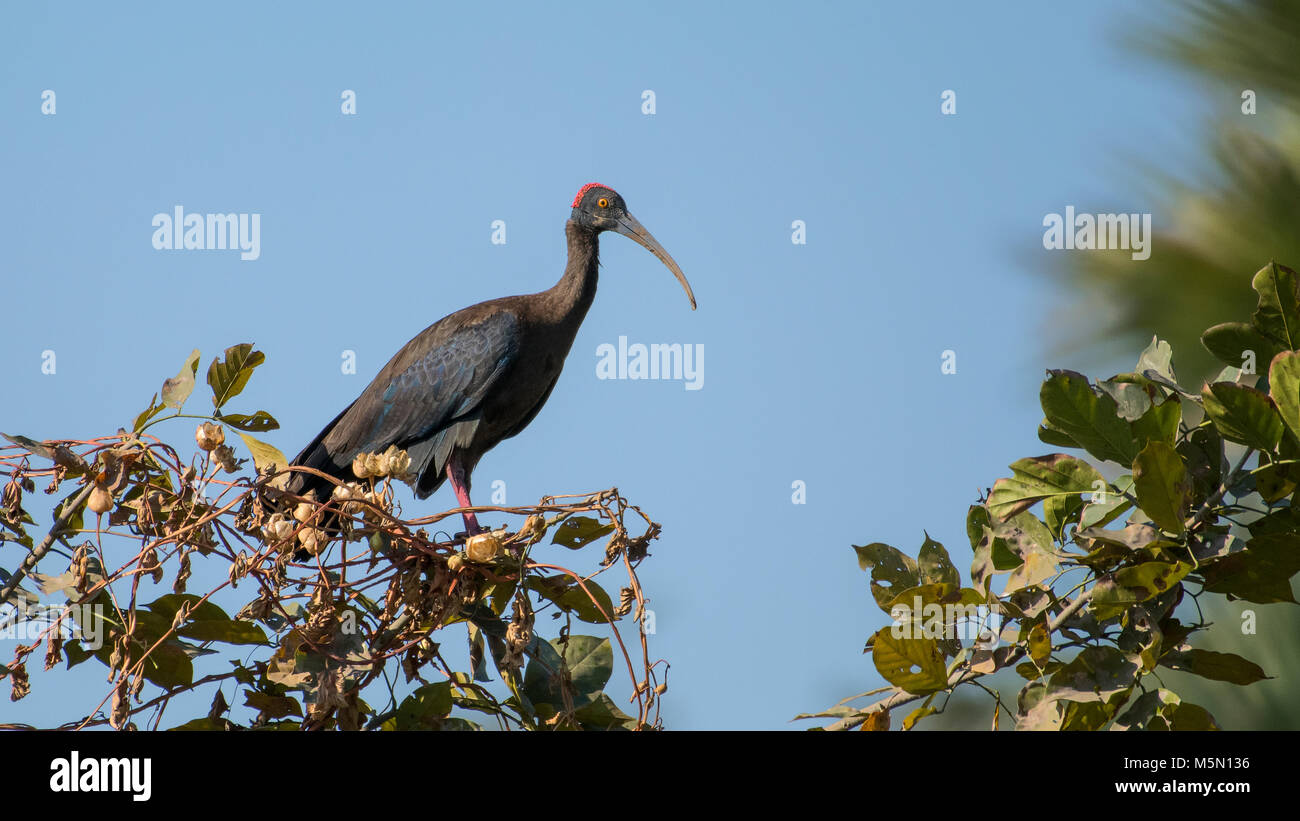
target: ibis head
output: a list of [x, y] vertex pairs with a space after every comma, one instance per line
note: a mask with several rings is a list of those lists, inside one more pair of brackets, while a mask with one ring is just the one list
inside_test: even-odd
[[644, 226], [628, 212], [623, 198], [611, 188], [599, 183], [589, 183], [580, 189], [573, 202], [571, 220], [598, 233], [605, 231], [613, 231], [628, 237], [647, 249], [669, 268], [685, 290], [693, 311], [696, 307], [696, 301], [689, 283], [678, 265], [663, 247]]

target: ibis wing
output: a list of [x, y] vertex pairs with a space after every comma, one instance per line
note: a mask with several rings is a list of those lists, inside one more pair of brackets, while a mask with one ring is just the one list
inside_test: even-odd
[[[294, 462], [312, 466], [334, 475], [343, 475], [357, 453], [382, 451], [391, 445], [409, 449], [433, 438], [466, 417], [472, 417], [499, 378], [518, 355], [519, 321], [512, 312], [502, 309], [480, 318], [464, 319], [456, 313], [426, 329], [395, 356], [351, 406], [341, 413]], [[412, 464], [415, 469], [425, 469], [427, 464]]]

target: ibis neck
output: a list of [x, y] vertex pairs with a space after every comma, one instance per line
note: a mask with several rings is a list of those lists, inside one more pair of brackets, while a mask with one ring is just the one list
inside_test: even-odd
[[570, 319], [577, 323], [582, 321], [595, 296], [598, 276], [598, 241], [596, 232], [569, 220], [566, 224], [568, 259], [564, 274], [556, 285], [546, 292], [547, 304], [557, 319]]

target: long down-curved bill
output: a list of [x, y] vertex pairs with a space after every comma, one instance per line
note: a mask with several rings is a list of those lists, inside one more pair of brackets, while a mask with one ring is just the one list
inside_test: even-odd
[[628, 237], [644, 247], [651, 252], [672, 271], [684, 289], [691, 304], [692, 310], [696, 310], [696, 300], [690, 285], [679, 266], [648, 230], [629, 214], [625, 214], [618, 222], [614, 230], [623, 235]]

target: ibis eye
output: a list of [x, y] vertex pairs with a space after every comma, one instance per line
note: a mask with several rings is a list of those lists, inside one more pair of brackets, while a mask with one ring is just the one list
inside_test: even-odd
[[609, 202], [607, 198], [600, 198], [597, 203], [600, 208], [604, 208], [608, 207]]

